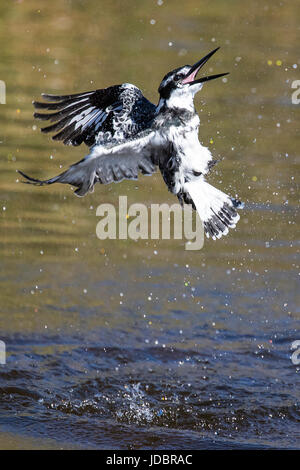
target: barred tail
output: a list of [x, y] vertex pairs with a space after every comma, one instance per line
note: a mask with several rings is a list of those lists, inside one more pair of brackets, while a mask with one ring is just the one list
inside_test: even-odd
[[185, 183], [184, 189], [188, 192], [203, 223], [207, 237], [211, 236], [214, 240], [221, 237], [223, 235], [227, 235], [229, 228], [234, 228], [240, 217], [236, 210], [236, 209], [244, 207], [242, 203], [232, 198], [205, 181], [203, 177], [201, 177], [189, 182]]

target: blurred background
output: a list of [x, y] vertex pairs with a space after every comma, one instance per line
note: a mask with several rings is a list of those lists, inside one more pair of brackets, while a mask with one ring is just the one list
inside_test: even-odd
[[[300, 79], [299, 30], [299, 3], [295, 0], [237, 1], [179, 0], [69, 0], [45, 2], [23, 0], [0, 3], [0, 79], [6, 83], [6, 104], [0, 104], [0, 257], [0, 339], [6, 343], [6, 364], [0, 365], [0, 448], [200, 449], [215, 448], [299, 448], [299, 367], [291, 362], [291, 343], [299, 338], [299, 228], [297, 178], [299, 174], [299, 104], [292, 104], [292, 81]], [[176, 199], [168, 192], [160, 174], [110, 186], [96, 186], [94, 193], [84, 198], [75, 198], [69, 185], [38, 188], [20, 183], [16, 169], [42, 179], [53, 176], [88, 153], [86, 147], [66, 147], [39, 132], [40, 122], [33, 119], [32, 100], [39, 99], [42, 92], [57, 94], [77, 93], [126, 82], [135, 83], [154, 104], [158, 99], [157, 88], [164, 74], [175, 67], [193, 63], [219, 45], [221, 49], [206, 66], [203, 74], [229, 72], [228, 77], [207, 84], [195, 99], [201, 122], [199, 139], [220, 161], [208, 181], [246, 203], [239, 224], [223, 240], [206, 240], [202, 251], [185, 251], [184, 240], [99, 240], [96, 236], [96, 207], [102, 203], [117, 203], [119, 194], [128, 196], [128, 203], [176, 203]]]

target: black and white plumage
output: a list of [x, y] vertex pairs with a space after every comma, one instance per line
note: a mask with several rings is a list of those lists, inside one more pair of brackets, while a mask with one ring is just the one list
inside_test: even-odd
[[59, 96], [43, 94], [43, 98], [49, 102], [33, 102], [35, 108], [40, 110], [55, 111], [54, 113], [47, 113], [35, 112], [34, 117], [41, 120], [48, 120], [56, 123], [42, 129], [43, 133], [56, 132], [52, 140], [62, 140], [64, 144], [77, 146], [83, 142], [90, 147], [96, 144], [103, 145], [113, 140], [118, 141], [127, 139], [145, 128], [146, 124], [154, 114], [156, 107], [145, 98], [140, 90], [132, 84], [125, 84], [113, 86], [104, 89], [72, 95]]
[[159, 89], [160, 98], [157, 106], [149, 102], [137, 87], [127, 83], [89, 92], [63, 96], [43, 95], [45, 102], [33, 102], [37, 111], [34, 117], [54, 123], [44, 128], [43, 132], [55, 133], [53, 140], [62, 140], [64, 144], [77, 146], [83, 142], [90, 147], [90, 153], [84, 158], [56, 177], [46, 180], [34, 179], [20, 172], [27, 182], [38, 185], [46, 185], [58, 182], [69, 184], [76, 187], [75, 193], [79, 196], [83, 196], [89, 191], [93, 191], [95, 183], [107, 184], [125, 179], [136, 179], [139, 173], [152, 174], [158, 167], [169, 190], [178, 197], [180, 203], [192, 204], [202, 219], [207, 236], [215, 239], [227, 234], [230, 227], [234, 227], [239, 218], [236, 209], [241, 206], [239, 202], [207, 183], [204, 177], [215, 163], [209, 150], [199, 143], [198, 132], [200, 121], [194, 107], [194, 96], [202, 87], [205, 82], [227, 74], [220, 74], [196, 79], [197, 74], [207, 60], [219, 49], [215, 49], [194, 65], [181, 67], [168, 73], [161, 82]]

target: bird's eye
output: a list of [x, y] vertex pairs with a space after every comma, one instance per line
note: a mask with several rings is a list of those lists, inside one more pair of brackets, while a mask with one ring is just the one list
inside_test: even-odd
[[175, 81], [179, 81], [181, 79], [181, 75], [180, 74], [176, 74], [174, 78]]

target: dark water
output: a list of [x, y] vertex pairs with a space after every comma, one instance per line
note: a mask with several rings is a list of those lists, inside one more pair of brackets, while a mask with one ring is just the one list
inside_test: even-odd
[[[299, 448], [299, 367], [291, 362], [291, 344], [299, 338], [299, 225], [297, 181], [299, 174], [299, 106], [291, 103], [291, 82], [299, 78], [300, 61], [296, 40], [298, 32], [297, 1], [250, 2], [185, 2], [137, 2], [59, 2], [55, 0], [41, 8], [40, 2], [11, 2], [10, 7], [1, 7], [1, 77], [7, 83], [7, 105], [1, 105], [0, 167], [1, 199], [0, 339], [6, 343], [7, 362], [0, 366], [0, 448], [198, 449], [257, 448]], [[247, 202], [236, 230], [218, 242], [207, 241], [201, 251], [185, 251], [183, 241], [100, 241], [96, 236], [96, 207], [103, 202], [115, 203], [120, 195], [126, 195], [129, 203], [175, 202], [158, 175], [109, 187], [97, 187], [95, 193], [83, 199], [75, 198], [69, 187], [35, 188], [17, 183], [17, 168], [41, 176], [50, 176], [83, 156], [87, 149], [62, 147], [39, 133], [32, 118], [31, 101], [42, 92], [76, 92], [121, 82], [135, 82], [153, 102], [157, 99], [155, 91], [163, 73], [181, 64], [193, 62], [218, 45], [223, 46], [207, 71], [215, 73], [231, 71], [228, 82], [213, 83], [196, 100], [202, 123], [200, 138], [222, 160], [209, 181]]]

